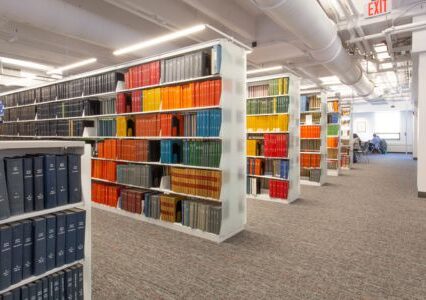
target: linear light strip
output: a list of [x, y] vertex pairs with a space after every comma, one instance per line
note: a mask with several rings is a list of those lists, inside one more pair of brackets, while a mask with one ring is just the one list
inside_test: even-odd
[[83, 66], [94, 63], [98, 60], [95, 58], [91, 58], [89, 59], [83, 60], [78, 62], [61, 67], [45, 72], [48, 74], [60, 74], [64, 71], [65, 71]]
[[284, 68], [281, 66], [275, 66], [271, 67], [263, 68], [259, 69], [249, 70], [246, 72], [247, 75], [260, 73], [272, 71], [278, 70], [282, 70]]

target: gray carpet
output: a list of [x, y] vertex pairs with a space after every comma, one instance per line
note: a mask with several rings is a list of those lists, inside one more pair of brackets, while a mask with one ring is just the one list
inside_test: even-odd
[[363, 164], [337, 178], [329, 178], [329, 185], [322, 187], [302, 187], [302, 199], [289, 206], [272, 203], [248, 201], [248, 228], [242, 233], [219, 245], [200, 239], [102, 211], [93, 208], [93, 299], [191, 299], [208, 298], [221, 299], [228, 298], [271, 299], [275, 298], [296, 299], [390, 299], [426, 299], [426, 200], [416, 198], [416, 163], [404, 155], [376, 155], [369, 164]]

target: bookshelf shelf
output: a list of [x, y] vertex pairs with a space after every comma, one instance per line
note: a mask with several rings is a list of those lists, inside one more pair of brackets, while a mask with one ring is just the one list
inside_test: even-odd
[[55, 273], [80, 264], [83, 266], [83, 280], [84, 299], [91, 299], [92, 289], [91, 262], [91, 251], [92, 247], [91, 238], [91, 187], [90, 182], [91, 164], [90, 160], [91, 150], [91, 146], [81, 141], [36, 141], [30, 140], [28, 141], [0, 141], [0, 159], [7, 157], [25, 156], [45, 154], [59, 155], [72, 154], [80, 156], [81, 192], [81, 201], [59, 206], [52, 208], [15, 215], [0, 221], [0, 225], [3, 225], [53, 214], [59, 212], [67, 211], [71, 209], [76, 209], [85, 210], [84, 258], [49, 270], [39, 275], [32, 275], [0, 291], [0, 295], [18, 288]]
[[104, 179], [92, 177], [92, 181], [94, 181], [106, 183], [121, 186], [145, 190], [150, 190], [164, 193], [165, 194], [171, 194], [189, 197], [191, 198], [204, 200], [208, 201], [212, 201], [218, 203], [222, 202], [221, 201], [221, 200], [213, 198], [202, 196], [195, 195], [191, 194], [181, 193], [177, 192], [167, 189], [152, 187], [146, 187], [135, 185], [125, 183], [121, 183]]
[[208, 137], [186, 136], [128, 136], [30, 136], [0, 135], [0, 137], [15, 138], [20, 137], [18, 138], [37, 139], [63, 139], [70, 140], [68, 139], [85, 140], [100, 140], [111, 139], [132, 140], [161, 140], [165, 139], [170, 140], [221, 140], [221, 137]]
[[[327, 99], [325, 92], [321, 91], [314, 92], [301, 94], [301, 111], [300, 116], [301, 120], [300, 133], [301, 137], [300, 178], [301, 178], [300, 183], [303, 185], [307, 185], [320, 186], [324, 184], [327, 174], [327, 160], [326, 162], [327, 150], [326, 148], [327, 144], [326, 138], [327, 126], [327, 115], [326, 111]], [[304, 137], [309, 136], [317, 136], [315, 137]], [[311, 149], [315, 151], [308, 151]]]
[[[0, 291], [0, 295], [1, 295], [9, 291], [11, 291], [15, 289], [35, 281], [55, 273], [61, 271], [79, 264], [83, 264], [83, 266], [85, 262], [84, 258], [83, 260], [79, 260], [72, 263], [68, 264], [62, 266], [48, 271], [40, 275], [34, 276], [32, 276], [23, 280], [16, 284], [12, 285], [5, 289]], [[85, 299], [89, 299], [91, 298], [87, 298]], [[87, 297], [86, 294], [85, 297]]]
[[140, 161], [123, 160], [117, 159], [100, 158], [96, 157], [92, 157], [92, 160], [110, 161], [122, 163], [138, 164], [147, 165], [169, 166], [171, 167], [186, 168], [200, 169], [209, 170], [221, 170], [221, 168], [210, 167], [206, 166], [200, 166], [181, 164], [174, 164], [158, 162]]
[[327, 100], [327, 112], [328, 110], [327, 123], [327, 172], [329, 176], [338, 176], [340, 172], [341, 166], [340, 160], [341, 132], [340, 124], [341, 120], [341, 101], [340, 96], [336, 96], [331, 98]]
[[82, 95], [80, 96], [61, 99], [57, 99], [48, 101], [40, 102], [36, 102], [28, 104], [20, 105], [5, 107], [5, 110], [9, 109], [27, 107], [53, 103], [70, 101], [83, 99], [88, 98], [92, 98], [110, 96], [114, 95], [121, 93], [128, 93], [134, 91], [150, 89], [169, 86], [174, 85], [178, 85], [186, 83], [201, 81], [207, 80], [211, 80], [220, 78], [220, 75], [213, 74], [211, 75], [193, 78], [182, 80], [163, 83], [134, 88], [128, 89], [123, 89], [117, 88], [116, 91], [86, 95]]
[[[254, 168], [259, 161], [270, 169], [258, 174], [277, 174], [277, 170], [284, 178], [267, 175], [254, 175], [254, 169], [249, 169], [247, 173], [248, 184], [247, 197], [259, 200], [269, 201], [284, 204], [288, 204], [296, 200], [300, 196], [299, 175], [299, 110], [299, 78], [288, 74], [279, 74], [247, 79], [248, 90], [247, 111], [257, 111], [264, 108], [272, 113], [264, 114], [247, 113], [247, 143], [261, 145], [260, 148], [267, 148], [268, 143], [271, 143], [270, 138], [286, 141], [282, 146], [275, 146], [278, 151], [285, 151], [281, 157], [268, 157], [257, 151], [246, 154], [248, 168]], [[260, 94], [271, 94], [267, 96], [256, 96]], [[277, 192], [280, 188], [284, 193]], [[272, 127], [276, 130], [266, 130]], [[274, 123], [279, 125], [267, 126]], [[278, 110], [279, 105], [284, 108]], [[274, 122], [273, 118], [277, 118]]]

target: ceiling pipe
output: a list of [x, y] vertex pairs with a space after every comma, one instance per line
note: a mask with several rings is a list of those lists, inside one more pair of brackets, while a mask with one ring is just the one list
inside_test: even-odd
[[[374, 84], [367, 78], [359, 64], [355, 62], [342, 46], [342, 42], [337, 33], [336, 26], [327, 16], [317, 1], [307, 0], [251, 0], [254, 4], [278, 24], [285, 29], [290, 31], [298, 37], [309, 49], [310, 55], [339, 78], [341, 82], [354, 88], [360, 96], [367, 96], [373, 93]], [[309, 26], [307, 26], [306, 20], [309, 20]]]

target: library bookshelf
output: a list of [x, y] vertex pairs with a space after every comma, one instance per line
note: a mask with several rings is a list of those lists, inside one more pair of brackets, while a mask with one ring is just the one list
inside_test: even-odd
[[[245, 126], [244, 109], [246, 58], [245, 50], [225, 39], [218, 39], [120, 65], [106, 68], [72, 77], [56, 82], [56, 90], [49, 90], [50, 85], [44, 85], [32, 90], [26, 89], [20, 90], [21, 94], [15, 97], [10, 93], [0, 95], [7, 104], [6, 122], [0, 128], [1, 138], [64, 139], [84, 140], [93, 144], [92, 166], [107, 164], [116, 166], [111, 172], [134, 170], [154, 170], [161, 173], [154, 184], [136, 184], [97, 174], [92, 174], [92, 182], [97, 200], [95, 207], [217, 242], [221, 242], [243, 230], [246, 222], [245, 171]], [[155, 158], [123, 157], [117, 154], [104, 156], [99, 150], [102, 144], [111, 142], [126, 146], [148, 144], [158, 154]], [[213, 187], [219, 194], [200, 193], [194, 190], [181, 191], [176, 188], [181, 182], [175, 179], [184, 176], [188, 181], [198, 177], [204, 179], [200, 186], [207, 182], [219, 182]], [[165, 217], [172, 212], [165, 210], [154, 217], [147, 217], [143, 208], [146, 201], [138, 201], [149, 194], [151, 205], [155, 196], [156, 204], [175, 200], [174, 220]], [[177, 204], [187, 202], [188, 213], [201, 212], [191, 225], [183, 224], [180, 218], [186, 211], [178, 211]], [[215, 165], [205, 161], [183, 161], [183, 151], [189, 157], [216, 157]], [[68, 107], [80, 102], [83, 108], [76, 113], [63, 113]], [[105, 189], [116, 191], [114, 201], [106, 203]], [[215, 232], [209, 231], [210, 214], [215, 213]], [[51, 123], [57, 126], [61, 124], [64, 130], [48, 131], [45, 127]], [[54, 106], [47, 115], [42, 106], [59, 105], [60, 110]], [[71, 90], [64, 94], [59, 84], [70, 85]], [[30, 115], [26, 110], [23, 119], [17, 110], [30, 109]], [[191, 146], [204, 148], [203, 152], [193, 152], [195, 148], [187, 149]], [[136, 203], [137, 209], [128, 203]], [[138, 172], [135, 177], [143, 178]], [[100, 185], [103, 190], [98, 194]], [[194, 117], [186, 121], [187, 116]]]
[[324, 184], [327, 173], [327, 163], [326, 159], [327, 155], [327, 142], [326, 138], [327, 128], [327, 113], [326, 109], [327, 103], [327, 98], [325, 92], [319, 92], [302, 93], [301, 96], [300, 127], [300, 184], [305, 185], [320, 186]]
[[341, 167], [340, 164], [340, 138], [341, 132], [340, 128], [341, 106], [340, 97], [335, 97], [327, 99], [327, 176], [339, 176]]
[[60, 155], [64, 155], [71, 154], [80, 156], [81, 192], [81, 201], [44, 209], [31, 211], [11, 216], [0, 221], [1, 226], [9, 225], [33, 219], [77, 209], [85, 211], [84, 240], [84, 258], [68, 263], [47, 270], [39, 275], [32, 275], [11, 285], [0, 291], [0, 295], [10, 292], [14, 290], [43, 279], [57, 272], [62, 272], [67, 269], [76, 267], [78, 265], [83, 265], [83, 291], [84, 299], [91, 299], [92, 290], [91, 261], [91, 188], [90, 182], [91, 170], [91, 163], [90, 159], [91, 153], [91, 147], [81, 141], [30, 141], [0, 141], [0, 159], [11, 157], [30, 157], [34, 155], [43, 155], [47, 154]]
[[253, 199], [288, 204], [298, 199], [300, 194], [299, 137], [300, 98], [299, 91], [299, 78], [289, 74], [279, 74], [252, 78], [247, 79], [247, 98], [246, 102], [247, 124], [246, 128], [247, 142], [247, 197]]
[[352, 128], [352, 112], [350, 104], [342, 104], [341, 109], [341, 141], [340, 160], [341, 168], [347, 170], [352, 168], [353, 158], [353, 145], [352, 141], [353, 137]]

